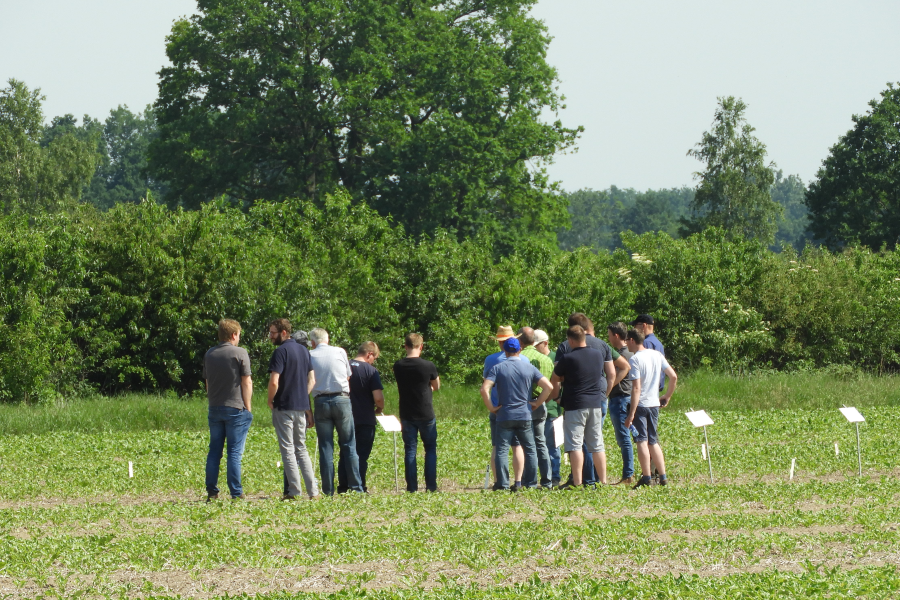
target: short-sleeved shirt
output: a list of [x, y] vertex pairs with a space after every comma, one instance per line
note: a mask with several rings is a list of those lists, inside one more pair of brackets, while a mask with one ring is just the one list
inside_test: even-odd
[[[586, 334], [585, 341], [587, 347], [594, 348], [603, 351], [607, 349], [610, 353], [614, 362], [620, 355], [616, 350], [611, 348], [606, 342], [590, 334]], [[558, 347], [555, 354], [554, 362], [558, 362], [564, 355], [571, 351], [571, 348], [567, 340], [564, 340]]]
[[306, 348], [290, 337], [275, 349], [269, 362], [269, 373], [279, 373], [278, 388], [273, 399], [274, 408], [285, 411], [303, 411], [310, 410], [310, 406], [308, 390], [308, 375], [312, 368], [309, 352]]
[[496, 416], [498, 422], [515, 420], [528, 421], [532, 420], [532, 411], [529, 403], [532, 399], [532, 389], [543, 376], [539, 370], [526, 358], [521, 355], [510, 357], [494, 366], [485, 379], [494, 382], [494, 386], [498, 391], [498, 397], [500, 409]]
[[354, 421], [355, 425], [376, 425], [374, 391], [384, 389], [377, 368], [364, 361], [355, 359], [350, 361], [352, 374], [350, 378], [350, 396]]
[[350, 389], [348, 379], [352, 375], [346, 352], [343, 348], [333, 346], [326, 344], [317, 344], [317, 346], [309, 352], [315, 376], [315, 385], [312, 391], [313, 397], [324, 394], [349, 394]]
[[602, 408], [606, 395], [607, 382], [604, 367], [604, 363], [613, 361], [607, 347], [607, 352], [594, 348], [587, 347], [575, 348], [569, 351], [555, 366], [554, 373], [564, 378], [561, 406], [567, 411], [588, 408]]
[[438, 376], [436, 366], [430, 361], [417, 357], [408, 357], [398, 360], [393, 366], [393, 370], [397, 384], [399, 399], [399, 416], [400, 420], [421, 421], [427, 421], [435, 418], [432, 394], [431, 381], [436, 380]]
[[244, 408], [241, 387], [241, 377], [251, 376], [250, 359], [246, 349], [233, 345], [229, 342], [223, 342], [209, 349], [204, 357], [202, 376], [207, 382], [207, 394], [210, 407], [228, 407], [240, 409]]
[[654, 383], [660, 379], [664, 371], [670, 366], [663, 355], [657, 351], [646, 349], [634, 354], [629, 361], [631, 366], [629, 377], [632, 381], [640, 379], [641, 384], [639, 402], [639, 407], [651, 408], [660, 406], [659, 390]]
[[[652, 333], [648, 334], [643, 343], [643, 347], [660, 352], [665, 358], [665, 348], [659, 339]], [[660, 378], [659, 383], [659, 389], [661, 392], [664, 388], [665, 382], [665, 376], [663, 372]]]
[[[630, 397], [632, 389], [632, 384], [627, 372], [622, 381], [614, 387], [611, 393], [612, 397], [626, 396]], [[619, 349], [618, 351], [625, 359], [630, 361], [630, 358], [634, 355], [625, 347]]]
[[[483, 366], [483, 378], [487, 378], [487, 376], [493, 367], [507, 359], [505, 352], [501, 351], [490, 355], [485, 358]], [[494, 406], [499, 406], [498, 400], [497, 391], [494, 387], [491, 392], [491, 399]]]
[[[521, 350], [521, 356], [525, 357], [531, 364], [541, 372], [541, 374], [549, 380], [552, 376], [554, 364], [548, 356], [543, 354], [534, 348], [534, 346], [527, 346]], [[548, 414], [548, 408], [546, 402], [532, 412], [532, 419], [538, 421], [546, 418]], [[537, 397], [543, 390], [537, 385], [532, 392], [533, 397]]]

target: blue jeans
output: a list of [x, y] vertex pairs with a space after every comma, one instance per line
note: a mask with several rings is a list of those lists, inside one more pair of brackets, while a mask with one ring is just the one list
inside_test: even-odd
[[549, 417], [545, 420], [544, 429], [544, 435], [548, 450], [551, 466], [552, 473], [551, 478], [555, 481], [560, 481], [560, 475], [561, 453], [555, 443], [555, 437], [553, 423], [555, 419]]
[[[593, 455], [587, 451], [587, 446], [583, 444], [582, 449], [584, 457], [583, 478], [582, 480], [585, 485], [595, 485], [599, 482], [593, 462]], [[608, 404], [607, 400], [604, 400], [601, 407], [602, 411], [601, 424], [601, 429], [608, 410]]]
[[417, 463], [416, 458], [418, 437], [422, 438], [425, 454], [424, 474], [427, 491], [437, 492], [437, 432], [435, 419], [429, 420], [402, 420], [401, 423], [404, 446], [404, 472], [408, 492], [418, 492]]
[[510, 420], [506, 421], [497, 421], [496, 431], [497, 435], [497, 443], [496, 461], [497, 479], [493, 490], [504, 490], [510, 488], [508, 455], [513, 436], [517, 437], [524, 451], [525, 461], [522, 482], [523, 487], [530, 488], [537, 488], [537, 455], [533, 431], [532, 420]]
[[218, 479], [221, 460], [226, 440], [228, 449], [226, 463], [227, 485], [233, 498], [241, 496], [243, 492], [241, 481], [241, 461], [247, 434], [253, 419], [252, 413], [246, 410], [220, 406], [210, 406], [208, 413], [208, 420], [210, 431], [210, 442], [205, 471], [205, 483], [208, 496], [219, 494]]
[[323, 494], [330, 496], [334, 495], [334, 432], [337, 431], [340, 450], [347, 458], [346, 469], [348, 489], [359, 492], [363, 491], [360, 479], [358, 458], [356, 450], [355, 432], [350, 397], [343, 395], [318, 397], [314, 399], [315, 408], [314, 417], [317, 430], [320, 470]]
[[[374, 425], [355, 424], [355, 433], [357, 456], [358, 454], [359, 475], [363, 490], [367, 492], [366, 475], [368, 467], [368, 459], [371, 453], [375, 438], [376, 428]], [[346, 470], [348, 467], [348, 462], [343, 448], [341, 448], [339, 457], [338, 470], [338, 493], [343, 493], [349, 490], [347, 484], [348, 478]]]
[[543, 488], [551, 486], [551, 463], [547, 439], [545, 436], [545, 429], [546, 419], [532, 420], [532, 429], [536, 452], [537, 467], [540, 474], [540, 484]]
[[622, 479], [634, 476], [634, 466], [633, 445], [631, 435], [629, 429], [624, 426], [626, 420], [629, 412], [631, 398], [628, 396], [616, 396], [609, 399], [609, 415], [612, 422], [617, 443], [620, 448], [623, 462], [622, 473]]

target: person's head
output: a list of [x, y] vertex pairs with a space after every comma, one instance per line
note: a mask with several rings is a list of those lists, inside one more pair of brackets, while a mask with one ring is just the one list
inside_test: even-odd
[[321, 328], [313, 328], [309, 333], [309, 337], [312, 347], [314, 348], [320, 345], [329, 343], [329, 334], [325, 329]]
[[503, 346], [503, 342], [508, 339], [514, 337], [513, 328], [510, 326], [498, 326], [496, 334], [493, 339], [497, 341], [502, 352]]
[[594, 328], [590, 319], [583, 313], [572, 313], [568, 319], [568, 326], [571, 327], [577, 325], [582, 327], [586, 334], [593, 335]]
[[412, 332], [405, 335], [404, 347], [408, 357], [416, 357], [420, 356], [424, 346], [424, 341], [422, 335], [418, 333]]
[[645, 335], [635, 327], [629, 330], [626, 334], [626, 344], [630, 352], [636, 352], [643, 348], [643, 343], [645, 339]]
[[379, 346], [374, 341], [366, 341], [361, 344], [358, 349], [357, 358], [369, 364], [374, 364], [380, 354]]
[[278, 318], [269, 323], [269, 339], [276, 345], [280, 345], [286, 341], [290, 337], [292, 329], [289, 320], [284, 318]]
[[520, 352], [522, 347], [519, 340], [515, 337], [511, 337], [504, 341], [503, 346], [503, 350], [507, 357], [517, 356]]
[[526, 347], [531, 346], [535, 344], [535, 330], [530, 327], [526, 326], [519, 329], [517, 336], [523, 348]]
[[652, 316], [647, 314], [641, 314], [632, 322], [632, 326], [643, 334], [645, 337], [654, 332], [654, 320]]
[[579, 325], [573, 325], [568, 328], [567, 333], [567, 339], [571, 348], [578, 348], [586, 346], [586, 342], [585, 339], [586, 333], [583, 327]]
[[620, 321], [619, 321], [608, 324], [608, 341], [613, 348], [622, 348], [625, 344], [625, 340], [627, 333], [626, 325]]
[[221, 319], [218, 323], [218, 338], [219, 342], [229, 342], [235, 345], [239, 344], [241, 329], [241, 327], [238, 321], [231, 319]]
[[302, 330], [298, 330], [291, 334], [291, 338], [295, 340], [299, 344], [307, 348], [309, 347], [309, 340], [308, 333]]
[[549, 336], [544, 330], [538, 329], [534, 331], [534, 345], [535, 349], [545, 355], [550, 355], [549, 344]]

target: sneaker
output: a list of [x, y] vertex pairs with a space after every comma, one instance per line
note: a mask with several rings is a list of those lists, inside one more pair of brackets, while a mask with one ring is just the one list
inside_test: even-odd
[[648, 476], [642, 476], [638, 482], [631, 489], [638, 489], [638, 488], [651, 485], [651, 478]]
[[214, 493], [216, 494], [208, 494], [206, 502], [208, 503], [214, 500], [218, 500], [219, 496], [218, 493]]
[[243, 493], [238, 496], [234, 496], [233, 495], [232, 500], [247, 500], [247, 496]]
[[631, 485], [635, 483], [635, 478], [632, 476], [628, 476], [630, 477], [625, 477], [621, 478], [618, 482], [613, 483], [612, 485]]
[[557, 488], [560, 484], [561, 480], [559, 478], [555, 478], [551, 480], [551, 488]]
[[568, 480], [554, 489], [563, 491], [570, 490], [574, 490], [579, 488], [581, 486], [577, 486], [570, 480]]
[[289, 494], [284, 494], [282, 497], [282, 501], [295, 501], [299, 498], [297, 496], [293, 496]]
[[668, 481], [667, 477], [663, 476], [661, 476], [658, 481], [658, 485], [663, 486], [664, 486], [668, 485]]

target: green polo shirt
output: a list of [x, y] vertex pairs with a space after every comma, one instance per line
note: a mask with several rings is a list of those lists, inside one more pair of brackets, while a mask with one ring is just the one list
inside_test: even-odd
[[[521, 355], [529, 360], [531, 364], [535, 367], [549, 380], [552, 375], [554, 366], [550, 357], [543, 354], [535, 349], [534, 346], [527, 346], [521, 350]], [[533, 412], [533, 420], [541, 420], [550, 414], [551, 404], [556, 405], [556, 411], [559, 410], [557, 402], [549, 401]], [[539, 386], [535, 386], [533, 390], [533, 397], [537, 397], [543, 390]]]

